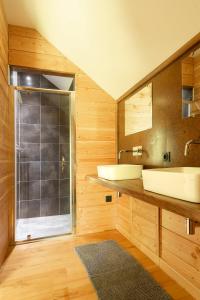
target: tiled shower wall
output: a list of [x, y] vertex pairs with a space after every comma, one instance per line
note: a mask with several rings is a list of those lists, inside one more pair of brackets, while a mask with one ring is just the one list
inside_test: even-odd
[[[17, 156], [17, 218], [25, 218], [65, 214], [70, 212], [70, 177], [69, 124], [69, 97], [63, 95], [34, 92], [29, 93], [25, 92], [21, 92], [18, 96], [16, 107], [16, 112]], [[31, 82], [34, 87], [48, 87], [52, 88], [51, 83], [40, 75], [31, 75]], [[27, 76], [22, 73], [18, 80], [18, 85], [28, 85], [24, 81]], [[65, 164], [63, 171], [61, 163], [64, 157]]]

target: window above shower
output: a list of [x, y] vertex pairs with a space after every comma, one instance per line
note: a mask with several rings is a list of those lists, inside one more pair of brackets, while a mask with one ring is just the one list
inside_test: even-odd
[[10, 67], [10, 84], [14, 86], [20, 86], [38, 88], [50, 89], [59, 90], [70, 91], [74, 91], [74, 80], [75, 82], [74, 76], [60, 76], [49, 74], [49, 73], [33, 71], [32, 70], [13, 67]]

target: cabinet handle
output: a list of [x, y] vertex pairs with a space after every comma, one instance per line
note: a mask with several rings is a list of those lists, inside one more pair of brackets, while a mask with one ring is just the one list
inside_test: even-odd
[[194, 225], [193, 221], [189, 218], [186, 218], [186, 234], [189, 235], [193, 235], [194, 233]]

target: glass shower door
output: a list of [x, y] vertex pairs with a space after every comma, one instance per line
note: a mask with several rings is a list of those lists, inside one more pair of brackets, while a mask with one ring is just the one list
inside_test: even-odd
[[71, 157], [70, 150], [70, 95], [33, 91], [17, 91], [15, 100], [16, 140], [16, 216], [15, 239], [19, 241], [57, 235], [71, 233], [72, 229], [72, 207], [71, 194], [70, 161]]

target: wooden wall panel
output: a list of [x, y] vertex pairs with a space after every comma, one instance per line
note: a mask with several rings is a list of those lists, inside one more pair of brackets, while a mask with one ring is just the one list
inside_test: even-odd
[[[75, 73], [76, 69], [76, 68], [71, 67], [71, 65], [67, 60], [65, 61], [63, 57], [57, 56], [51, 56], [50, 62], [49, 59], [49, 55], [47, 54], [36, 53], [26, 52], [15, 50], [9, 50], [9, 63], [10, 65], [14, 65], [22, 67], [32, 68], [40, 70], [45, 70], [53, 72], [56, 72], [58, 70], [57, 72], [71, 74]], [[26, 53], [26, 55], [23, 54]]]
[[116, 212], [116, 206], [112, 204], [113, 205], [108, 205], [94, 206], [90, 206], [82, 208], [77, 208], [77, 232], [82, 234], [86, 233], [90, 233], [107, 230], [111, 230], [111, 229], [115, 228]]
[[[95, 174], [97, 165], [102, 164], [115, 163], [116, 159], [116, 155], [115, 151], [116, 147], [116, 105], [115, 101], [78, 67], [61, 54], [58, 50], [45, 40], [36, 30], [22, 27], [9, 25], [9, 64], [17, 66], [30, 68], [64, 74], [75, 74], [76, 95], [75, 99], [76, 135], [76, 181], [77, 225], [77, 233], [80, 234], [90, 232], [95, 232], [114, 228], [115, 224], [114, 220], [115, 214], [115, 193], [112, 192], [105, 188], [99, 188], [88, 183], [85, 179], [86, 174]], [[106, 203], [104, 199], [106, 194], [111, 194], [113, 197], [113, 203]]]
[[13, 105], [11, 97], [9, 97], [9, 93], [7, 80], [8, 72], [8, 36], [7, 23], [4, 14], [2, 6], [0, 0], [0, 266], [4, 259], [7, 253], [8, 248], [10, 239], [10, 227], [11, 221], [9, 213], [10, 206], [12, 202], [13, 198], [14, 182], [14, 157], [13, 130]]
[[37, 39], [35, 38], [31, 39], [31, 43], [30, 41], [30, 37], [21, 36], [14, 34], [11, 33], [10, 36], [9, 45], [9, 49], [14, 49], [14, 50], [31, 52], [43, 54], [59, 56], [62, 57], [62, 54], [60, 53], [52, 46], [46, 40], [42, 39]]

